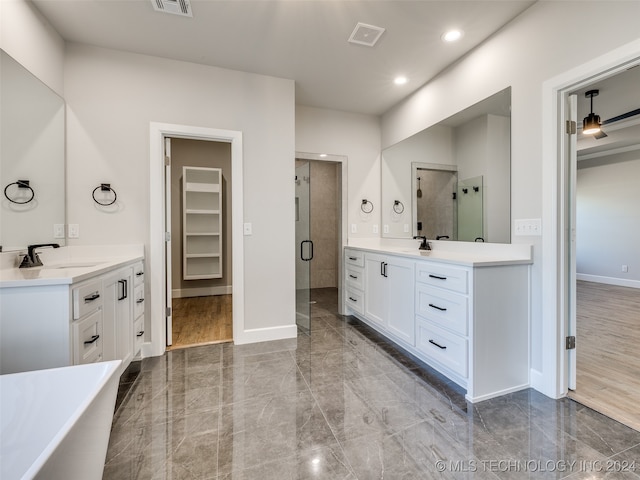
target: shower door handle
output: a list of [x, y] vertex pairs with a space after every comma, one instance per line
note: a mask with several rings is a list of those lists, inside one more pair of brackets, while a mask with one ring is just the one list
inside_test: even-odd
[[[313, 259], [314, 253], [313, 242], [310, 240], [305, 240], [301, 242], [300, 251], [301, 260], [306, 261], [310, 261]], [[310, 247], [310, 256], [305, 258], [304, 253], [304, 246], [307, 242], [308, 243]]]

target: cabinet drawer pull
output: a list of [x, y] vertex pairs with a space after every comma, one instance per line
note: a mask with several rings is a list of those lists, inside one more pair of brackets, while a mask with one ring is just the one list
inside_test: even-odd
[[144, 275], [144, 271], [140, 271], [136, 273], [136, 276], [140, 276]]
[[432, 278], [440, 280], [447, 280], [447, 277], [437, 276], [438, 275], [429, 274], [429, 277]]
[[357, 299], [353, 298], [354, 297], [349, 297], [349, 300], [355, 302], [357, 302]]
[[137, 300], [136, 299], [136, 303], [139, 304], [144, 302], [144, 298], [141, 298]]
[[84, 345], [88, 345], [94, 343], [99, 339], [100, 335], [93, 335], [90, 340], [86, 341], [84, 341]]
[[353, 261], [357, 260], [357, 257], [355, 257], [349, 256], [348, 258]]
[[436, 305], [429, 303], [429, 306], [440, 311], [447, 311], [447, 309], [446, 308], [440, 307]]
[[100, 298], [100, 294], [98, 292], [94, 292], [94, 293], [85, 297], [84, 298], [84, 302], [87, 303], [88, 303], [97, 299]]
[[349, 274], [349, 277], [355, 279], [359, 278], [358, 277], [351, 274]]
[[443, 350], [447, 348], [446, 346], [443, 346], [435, 342], [434, 340], [430, 339], [429, 338], [429, 343], [430, 343]]
[[140, 336], [144, 335], [144, 331], [141, 331], [136, 334], [137, 337], [142, 337]]

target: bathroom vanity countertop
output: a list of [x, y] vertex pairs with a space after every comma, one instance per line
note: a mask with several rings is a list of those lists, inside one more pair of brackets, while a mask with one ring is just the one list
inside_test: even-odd
[[138, 248], [127, 248], [122, 251], [108, 251], [104, 254], [99, 254], [95, 250], [64, 248], [43, 251], [40, 255], [44, 265], [40, 267], [24, 268], [13, 267], [0, 269], [0, 288], [39, 286], [73, 284], [118, 268], [130, 264], [143, 260], [144, 256], [142, 247]]
[[461, 241], [456, 243], [455, 250], [447, 250], [443, 248], [436, 247], [429, 251], [422, 251], [415, 247], [375, 245], [349, 245], [344, 248], [349, 248], [377, 253], [398, 255], [415, 259], [423, 259], [443, 263], [474, 267], [486, 267], [502, 265], [511, 265], [532, 264], [532, 247], [528, 245], [521, 245], [515, 246], [511, 245], [483, 244], [485, 245], [469, 244], [467, 251]]

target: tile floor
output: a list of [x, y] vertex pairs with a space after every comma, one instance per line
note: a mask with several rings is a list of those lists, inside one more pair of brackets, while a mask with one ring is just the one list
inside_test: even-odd
[[476, 404], [466, 404], [462, 390], [415, 359], [401, 353], [359, 321], [335, 314], [335, 302], [319, 302], [312, 305], [311, 333], [292, 340], [241, 346], [218, 344], [171, 351], [161, 357], [145, 359], [115, 415], [104, 474], [104, 479], [323, 479], [534, 478], [603, 478], [640, 480], [640, 433], [567, 399], [554, 401], [530, 389]]

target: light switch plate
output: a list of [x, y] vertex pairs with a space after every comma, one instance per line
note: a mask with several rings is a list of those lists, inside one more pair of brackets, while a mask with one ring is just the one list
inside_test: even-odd
[[383, 227], [383, 231], [385, 234], [389, 233], [390, 229], [389, 230], [389, 225], [384, 225]]
[[541, 227], [541, 218], [535, 219], [515, 219], [515, 236], [542, 236]]
[[62, 239], [65, 238], [65, 225], [63, 224], [54, 224], [53, 233], [54, 238], [58, 239]]
[[253, 235], [252, 234], [252, 223], [244, 223], [243, 226], [243, 232], [245, 236]]
[[372, 233], [377, 234], [379, 233], [379, 226], [376, 224], [375, 223], [372, 227]]
[[351, 223], [351, 233], [353, 234], [357, 233], [357, 224], [353, 223], [352, 225]]
[[69, 224], [68, 227], [68, 237], [71, 238], [79, 238], [79, 224]]

